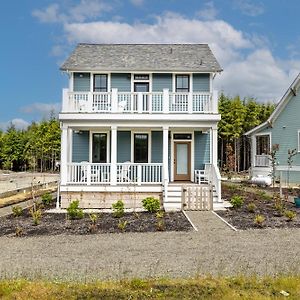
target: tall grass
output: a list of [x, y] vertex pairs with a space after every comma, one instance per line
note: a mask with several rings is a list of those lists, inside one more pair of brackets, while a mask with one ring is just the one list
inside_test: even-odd
[[45, 300], [52, 299], [219, 299], [228, 299], [232, 300], [239, 299], [253, 299], [257, 300], [274, 299], [283, 299], [282, 291], [289, 293], [288, 299], [300, 299], [300, 276], [296, 276], [266, 277], [262, 278], [238, 276], [239, 277], [201, 277], [189, 279], [158, 279], [148, 280], [136, 279], [128, 280], [84, 283], [70, 282], [40, 281], [31, 281], [23, 279], [15, 280], [4, 280], [0, 281], [0, 299], [41, 299]]

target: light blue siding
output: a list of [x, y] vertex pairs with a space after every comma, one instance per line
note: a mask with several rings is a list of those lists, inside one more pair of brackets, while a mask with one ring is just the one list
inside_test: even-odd
[[163, 139], [163, 132], [161, 131], [152, 131], [152, 139], [151, 144], [152, 142], [151, 153], [152, 163], [162, 163], [162, 159]]
[[152, 91], [155, 92], [162, 92], [164, 88], [165, 89], [169, 89], [169, 91], [172, 91], [172, 74], [167, 74], [169, 73], [163, 74], [163, 73], [161, 74], [153, 74], [152, 79]]
[[[292, 97], [274, 122], [273, 121], [272, 127], [265, 128], [255, 133], [271, 133], [271, 141], [272, 145], [279, 144], [279, 149], [276, 155], [277, 156], [278, 166], [287, 166], [288, 153], [288, 149], [298, 149], [298, 130], [300, 130], [300, 120], [299, 116], [300, 108], [300, 90], [298, 90], [298, 94], [295, 96], [290, 96]], [[300, 172], [293, 171], [290, 175], [290, 182], [293, 183], [300, 184]], [[293, 158], [293, 166], [300, 166], [300, 153], [297, 153]], [[283, 172], [282, 175], [284, 178], [286, 172]]]
[[79, 135], [79, 133], [73, 133], [72, 142], [73, 140], [72, 147], [72, 162], [76, 162], [89, 161], [89, 131], [81, 131]]
[[207, 72], [207, 74], [193, 74], [193, 91], [196, 92], [209, 92], [210, 90], [210, 76]]
[[194, 140], [195, 138], [194, 145], [194, 168], [197, 169], [204, 169], [205, 162], [206, 163], [210, 163], [210, 134], [206, 133], [202, 133], [201, 131], [195, 131], [194, 134]]
[[85, 92], [90, 91], [90, 73], [74, 73], [74, 75], [73, 90], [76, 92]]
[[130, 92], [131, 90], [131, 74], [123, 73], [112, 73], [111, 76], [111, 88], [116, 88], [121, 92]]
[[131, 161], [131, 132], [129, 131], [118, 131], [117, 134], [117, 162], [120, 163]]

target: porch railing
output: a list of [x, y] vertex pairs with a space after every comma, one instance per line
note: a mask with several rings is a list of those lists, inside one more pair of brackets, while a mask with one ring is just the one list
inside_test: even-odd
[[[80, 184], [84, 185], [103, 184], [110, 184], [111, 180], [111, 164], [109, 163], [102, 164], [85, 162], [79, 163], [69, 163], [67, 166], [67, 184]], [[118, 163], [117, 166], [117, 184], [157, 184], [162, 183], [162, 164], [150, 163], [146, 164], [128, 163]]]
[[270, 156], [265, 154], [261, 154], [263, 155], [255, 155], [255, 167], [269, 167], [270, 165]]
[[93, 163], [93, 164], [86, 162], [80, 163], [72, 163], [67, 165], [67, 174], [68, 176], [67, 183], [71, 184], [73, 183], [86, 185], [85, 184], [91, 185], [89, 184], [97, 184], [101, 183], [102, 184], [106, 183], [106, 184], [110, 182], [110, 169], [111, 167], [109, 163], [103, 164]]
[[117, 183], [125, 183], [129, 184], [132, 183], [143, 184], [141, 183], [153, 184], [162, 183], [162, 164], [150, 163], [145, 164], [127, 163], [118, 163], [117, 166]]
[[162, 92], [120, 92], [116, 89], [114, 89], [110, 92], [71, 92], [67, 89], [63, 89], [63, 112], [81, 112], [124, 113], [208, 113], [217, 112], [217, 105], [213, 102], [217, 102], [217, 97], [216, 93], [202, 93], [198, 92], [182, 93], [177, 92], [173, 93], [166, 89]]

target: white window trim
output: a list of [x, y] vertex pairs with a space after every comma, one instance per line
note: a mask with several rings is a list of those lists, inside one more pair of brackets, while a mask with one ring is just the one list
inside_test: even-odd
[[[149, 92], [152, 92], [152, 87], [153, 77], [152, 75], [154, 74], [147, 72], [143, 72], [137, 73], [139, 72], [133, 72], [135, 73], [131, 73], [131, 92], [134, 92], [134, 84], [135, 82], [148, 83], [149, 85]], [[140, 74], [144, 74], [149, 76], [149, 79], [146, 80], [134, 79], [134, 75], [142, 75]]]
[[131, 163], [134, 163], [134, 135], [137, 134], [148, 134], [148, 163], [151, 163], [152, 159], [151, 151], [152, 147], [152, 134], [151, 130], [144, 130], [140, 131], [131, 131]]
[[100, 74], [103, 75], [107, 75], [107, 92], [110, 92], [111, 90], [111, 73], [103, 72], [90, 72], [90, 92], [95, 92], [93, 91], [94, 87], [94, 75]]
[[185, 73], [181, 73], [175, 72], [177, 73], [172, 73], [172, 92], [175, 93], [176, 91], [176, 75], [188, 75], [189, 77], [189, 93], [192, 92], [193, 92], [193, 73], [189, 73], [183, 72]]
[[[170, 181], [173, 182], [174, 180], [174, 148], [175, 150], [174, 144], [175, 140], [177, 143], [177, 141], [182, 142], [182, 141], [191, 143], [191, 171], [190, 169], [191, 175], [191, 180], [193, 183], [194, 179], [194, 154], [195, 156], [194, 149], [194, 131], [182, 130], [181, 131], [175, 130], [174, 131], [170, 130], [169, 131], [171, 135], [171, 146], [170, 153], [171, 151], [170, 170], [171, 172], [170, 177]], [[178, 139], [174, 140], [174, 134], [183, 134], [181, 133], [191, 134], [192, 136], [191, 140], [182, 140]]]
[[93, 134], [96, 133], [102, 133], [107, 134], [107, 159], [106, 157], [107, 163], [110, 163], [110, 130], [90, 130], [89, 133], [89, 162], [92, 163], [92, 159], [93, 143]]

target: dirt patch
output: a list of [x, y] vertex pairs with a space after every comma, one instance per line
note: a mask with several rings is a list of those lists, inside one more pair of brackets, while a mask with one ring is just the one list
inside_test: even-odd
[[[110, 213], [103, 213], [97, 214], [98, 218], [97, 217], [96, 225], [91, 227], [91, 221], [88, 214], [84, 214], [84, 218], [70, 221], [64, 213], [46, 213], [44, 208], [42, 214], [41, 223], [38, 225], [33, 225], [33, 221], [28, 209], [23, 211], [23, 215], [18, 217], [11, 215], [0, 218], [0, 236], [11, 236], [16, 235], [16, 231], [20, 230], [22, 236], [56, 235], [62, 234], [83, 235], [87, 234], [104, 233], [137, 232], [173, 231], [188, 231], [193, 229], [191, 225], [182, 212], [164, 212], [163, 218], [157, 218], [156, 214], [144, 212], [126, 213], [120, 218], [116, 218]], [[119, 224], [126, 222], [126, 225], [123, 231], [119, 228]]]
[[[224, 185], [222, 187], [222, 198], [228, 200], [229, 200], [236, 195], [242, 196], [244, 201], [242, 207], [238, 208], [229, 208], [225, 211], [217, 211], [217, 213], [227, 221], [238, 229], [263, 228], [300, 228], [300, 209], [295, 207], [293, 203], [286, 201], [282, 201], [284, 207], [281, 211], [276, 207], [274, 198], [269, 193], [273, 191], [267, 188], [268, 194], [265, 189], [256, 188], [251, 192], [241, 185], [238, 186]], [[293, 211], [296, 215], [294, 219], [290, 221], [288, 219], [284, 214], [285, 211]], [[256, 224], [254, 220], [257, 215], [262, 215], [265, 220], [261, 225]], [[248, 206], [250, 203], [255, 205], [254, 211], [250, 213]]]

